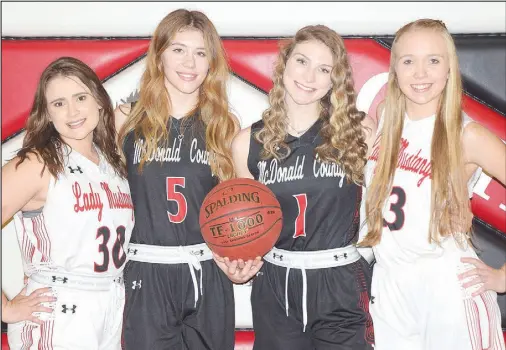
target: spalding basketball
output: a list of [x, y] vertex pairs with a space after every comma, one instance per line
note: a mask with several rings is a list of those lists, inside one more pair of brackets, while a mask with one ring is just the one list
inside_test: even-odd
[[273, 247], [279, 236], [282, 228], [282, 214], [279, 202], [269, 188], [257, 181], [245, 178], [239, 178], [226, 181], [219, 184], [207, 195], [201, 207], [199, 221], [202, 234], [210, 249], [222, 257], [228, 257], [231, 261], [237, 259], [249, 260], [264, 255]]

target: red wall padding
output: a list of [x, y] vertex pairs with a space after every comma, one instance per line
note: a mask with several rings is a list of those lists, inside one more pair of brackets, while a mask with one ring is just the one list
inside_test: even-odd
[[99, 77], [103, 79], [116, 72], [146, 52], [149, 44], [148, 40], [16, 40], [2, 40], [2, 140], [23, 128], [30, 109], [33, 102], [36, 86], [41, 73], [50, 62], [62, 56], [73, 56], [83, 61], [93, 68]]
[[[240, 331], [236, 332], [236, 343], [235, 350], [250, 350], [253, 348], [254, 334], [252, 331]], [[2, 342], [1, 350], [9, 350], [9, 348], [7, 342], [7, 337], [5, 333], [2, 333]], [[504, 333], [504, 338], [506, 342], [506, 330]]]
[[[58, 57], [66, 55], [80, 58], [94, 69], [101, 79], [107, 78], [144, 54], [149, 44], [149, 40], [72, 40], [2, 40], [2, 140], [16, 133], [23, 128], [32, 102], [38, 78], [48, 63]], [[269, 91], [272, 85], [271, 76], [279, 45], [283, 43], [278, 40], [225, 40], [224, 44], [230, 61], [230, 65], [235, 74], [264, 91]], [[371, 39], [346, 39], [345, 42], [353, 69], [356, 90], [359, 91], [367, 80], [377, 74], [388, 71], [390, 51]], [[496, 181], [492, 181], [485, 192], [491, 198], [487, 200], [475, 195], [472, 202], [473, 211], [476, 216], [501, 231], [506, 233], [506, 212], [499, 208], [499, 203], [506, 203], [506, 189]], [[466, 96], [464, 100], [464, 109], [469, 116], [487, 127], [502, 139], [506, 141], [506, 119], [493, 110]], [[376, 106], [384, 98], [384, 87], [375, 98], [369, 110], [370, 115], [375, 115]]]

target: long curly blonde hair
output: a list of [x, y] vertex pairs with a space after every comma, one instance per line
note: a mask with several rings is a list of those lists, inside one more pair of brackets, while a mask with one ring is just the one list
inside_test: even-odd
[[269, 94], [270, 106], [263, 114], [264, 127], [254, 135], [257, 141], [263, 144], [263, 149], [261, 155], [263, 159], [275, 158], [279, 160], [286, 158], [289, 154], [290, 150], [285, 141], [287, 134], [287, 112], [285, 102], [285, 87], [283, 83], [283, 73], [292, 52], [297, 44], [313, 40], [319, 41], [328, 47], [332, 53], [334, 65], [331, 74], [332, 89], [320, 100], [320, 118], [323, 122], [320, 134], [324, 142], [315, 149], [320, 161], [327, 162], [334, 162], [341, 165], [345, 171], [347, 180], [361, 184], [363, 180], [363, 170], [366, 160], [367, 146], [365, 142], [365, 134], [361, 123], [366, 114], [356, 109], [356, 96], [352, 73], [343, 39], [334, 31], [323, 25], [314, 26], [306, 26], [298, 31], [293, 39], [289, 40], [280, 50], [278, 58], [273, 75], [273, 87]]
[[204, 38], [206, 52], [209, 62], [209, 71], [199, 91], [199, 100], [195, 109], [187, 114], [192, 116], [197, 110], [206, 127], [206, 148], [209, 152], [209, 159], [212, 172], [222, 181], [234, 177], [234, 170], [230, 146], [233, 138], [239, 127], [237, 120], [229, 111], [229, 107], [226, 86], [230, 73], [223, 45], [215, 27], [205, 14], [198, 11], [190, 11], [183, 9], [178, 9], [168, 14], [159, 24], [154, 33], [147, 53], [146, 64], [146, 69], [141, 79], [139, 99], [119, 133], [119, 143], [123, 143], [125, 136], [134, 129], [136, 139], [141, 137], [145, 140], [144, 144], [145, 148], [139, 166], [140, 171], [160, 142], [168, 139], [171, 127], [167, 125], [171, 112], [170, 97], [164, 83], [164, 75], [161, 57], [164, 52], [177, 32], [182, 30], [193, 29], [200, 31]]
[[[383, 210], [385, 202], [390, 195], [393, 180], [397, 164], [406, 107], [406, 98], [398, 86], [395, 65], [398, 59], [396, 48], [399, 40], [404, 34], [416, 30], [429, 30], [439, 34], [444, 38], [448, 50], [449, 70], [448, 80], [440, 98], [437, 110], [431, 146], [431, 212], [428, 236], [429, 242], [439, 242], [441, 237], [471, 231], [472, 217], [465, 180], [461, 138], [462, 132], [462, 84], [455, 44], [443, 21], [428, 19], [421, 19], [407, 24], [397, 31], [392, 47], [383, 121], [377, 166], [367, 194], [366, 203], [368, 234], [361, 243], [362, 246], [374, 246], [380, 242], [383, 228]], [[459, 234], [458, 242], [463, 243]]]

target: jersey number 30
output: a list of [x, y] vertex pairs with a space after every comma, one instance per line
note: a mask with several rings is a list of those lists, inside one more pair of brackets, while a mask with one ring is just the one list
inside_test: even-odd
[[389, 222], [384, 219], [383, 222], [383, 226], [388, 227], [391, 231], [395, 231], [399, 230], [403, 227], [405, 219], [405, 214], [403, 208], [406, 202], [406, 195], [404, 189], [396, 186], [392, 188], [391, 196], [395, 195], [397, 198], [396, 202], [390, 204], [390, 209], [395, 215], [395, 219], [393, 222]]

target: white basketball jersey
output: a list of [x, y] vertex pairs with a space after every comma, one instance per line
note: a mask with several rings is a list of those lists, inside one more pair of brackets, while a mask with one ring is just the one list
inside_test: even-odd
[[[440, 256], [443, 251], [442, 246], [428, 242], [431, 207], [431, 165], [430, 161], [432, 137], [435, 121], [435, 115], [417, 121], [413, 121], [405, 117], [397, 166], [394, 177], [391, 195], [387, 200], [383, 211], [384, 223], [381, 242], [373, 248], [375, 257], [378, 262], [385, 264], [401, 264], [407, 262], [413, 262], [421, 256]], [[375, 143], [365, 169], [366, 184], [370, 184], [379, 154], [379, 138]], [[364, 221], [366, 216], [365, 208], [366, 188], [361, 208], [361, 216], [363, 223], [360, 237], [364, 237], [367, 232], [367, 226]], [[478, 169], [468, 183], [470, 197], [473, 188], [482, 170]], [[464, 127], [472, 120], [464, 114]], [[379, 133], [382, 124], [380, 121]]]
[[98, 149], [101, 164], [97, 165], [79, 153], [65, 146], [64, 152], [64, 173], [60, 174], [57, 179], [51, 178], [44, 207], [40, 211], [28, 212], [19, 212], [15, 215], [14, 220], [26, 274], [30, 275], [37, 271], [49, 271], [85, 275], [95, 275], [116, 277], [122, 272], [126, 259], [126, 250], [134, 223], [133, 209], [128, 182], [117, 175], [112, 167]]

